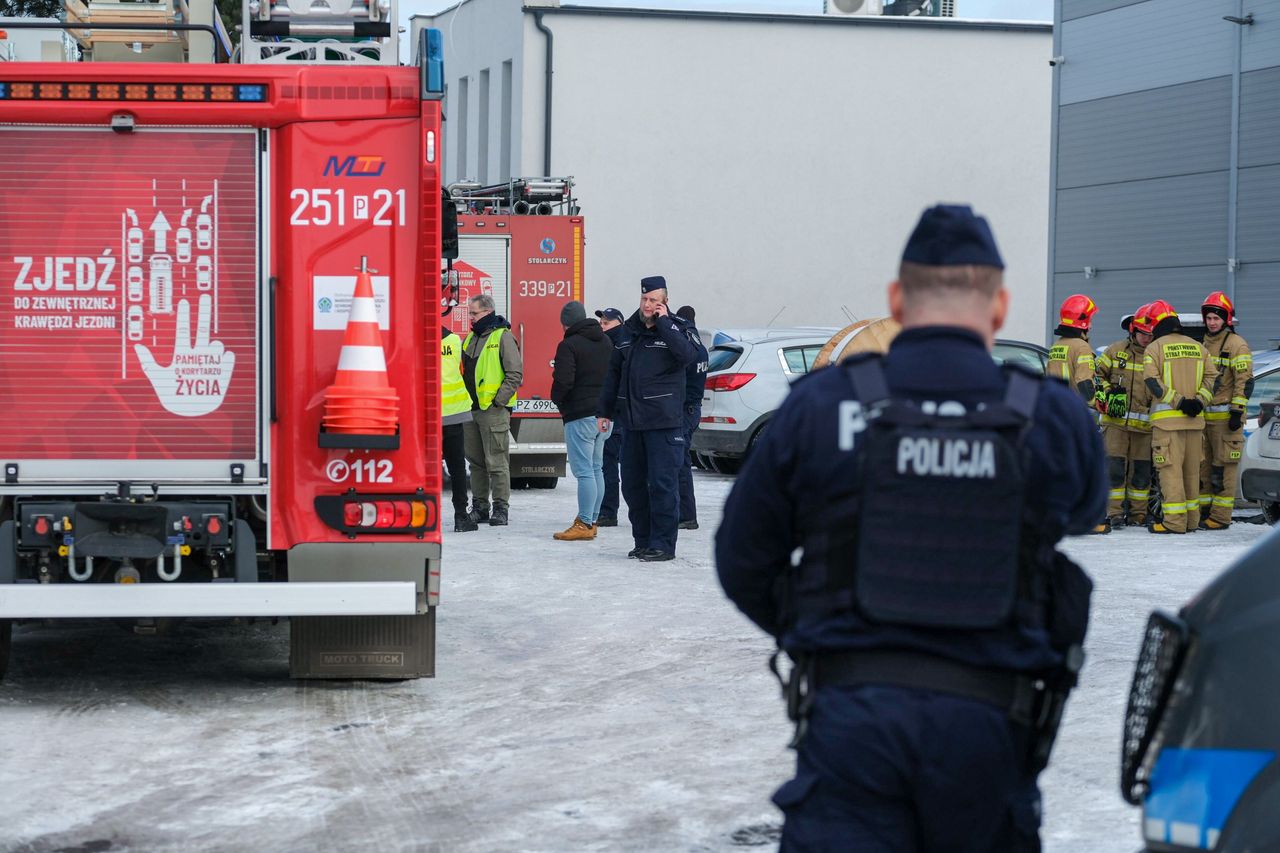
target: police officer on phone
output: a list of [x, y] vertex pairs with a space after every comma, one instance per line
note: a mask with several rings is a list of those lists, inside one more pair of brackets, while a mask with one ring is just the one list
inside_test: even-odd
[[798, 751], [796, 774], [773, 797], [785, 815], [782, 849], [1009, 851], [1039, 849], [1039, 772], [1045, 765], [1064, 703], [1081, 662], [1091, 584], [1086, 574], [1053, 548], [1062, 535], [1086, 533], [1103, 513], [1107, 494], [1103, 452], [1097, 432], [1074, 389], [1031, 373], [996, 366], [989, 353], [1009, 307], [1001, 259], [987, 222], [966, 206], [941, 205], [925, 211], [907, 243], [897, 279], [889, 285], [889, 309], [903, 327], [886, 356], [868, 354], [814, 373], [796, 383], [736, 481], [715, 540], [719, 578], [730, 599], [796, 663], [784, 683]]

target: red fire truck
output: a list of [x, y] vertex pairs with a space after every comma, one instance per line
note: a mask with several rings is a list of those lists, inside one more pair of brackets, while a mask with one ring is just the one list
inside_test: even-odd
[[[381, 2], [306, 3], [246, 2], [242, 63], [0, 63], [0, 360], [0, 474], [0, 675], [8, 660], [13, 620], [110, 617], [148, 633], [176, 618], [291, 617], [290, 671], [297, 677], [413, 677], [433, 675], [440, 564], [439, 302], [442, 220], [440, 125], [443, 73], [439, 32], [424, 32], [418, 68], [395, 63], [396, 19]], [[357, 400], [336, 418], [333, 387], [353, 370], [380, 373], [389, 389], [378, 405], [385, 428], [355, 428], [372, 404]], [[166, 37], [213, 27], [161, 28]], [[357, 320], [369, 335], [354, 342]]]
[[[494, 298], [496, 313], [507, 317], [520, 344], [525, 372], [511, 424], [511, 477], [535, 487], [553, 487], [566, 472], [566, 452], [562, 420], [550, 397], [555, 351], [564, 334], [558, 317], [565, 302], [584, 299], [584, 221], [572, 192], [572, 178], [517, 178], [505, 184], [483, 187], [472, 184], [455, 184], [450, 187], [451, 196], [459, 207], [459, 259], [452, 263], [458, 279], [460, 306], [472, 295], [487, 294]], [[465, 336], [468, 326], [464, 317], [455, 313], [456, 331]]]

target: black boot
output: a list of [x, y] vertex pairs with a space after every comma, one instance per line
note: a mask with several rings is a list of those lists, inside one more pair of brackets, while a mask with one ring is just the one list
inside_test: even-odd
[[488, 522], [490, 517], [490, 512], [487, 504], [473, 503], [469, 516], [473, 522], [478, 524]]
[[596, 524], [597, 527], [614, 527], [618, 526], [618, 521], [616, 516], [602, 516], [597, 519]]
[[508, 525], [508, 508], [506, 504], [494, 503], [492, 514], [489, 520], [490, 526], [504, 526]]
[[455, 512], [455, 523], [454, 532], [469, 532], [478, 530], [478, 524], [471, 516], [464, 508]]

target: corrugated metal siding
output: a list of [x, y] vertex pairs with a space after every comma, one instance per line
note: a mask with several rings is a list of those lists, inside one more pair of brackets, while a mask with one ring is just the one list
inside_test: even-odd
[[1242, 54], [1241, 67], [1244, 72], [1280, 65], [1280, 21], [1276, 17], [1277, 7], [1276, 0], [1244, 0], [1244, 12], [1255, 14], [1255, 24], [1244, 27], [1242, 35]]
[[1212, 79], [1063, 106], [1058, 117], [1058, 188], [1064, 188], [1228, 169], [1230, 148], [1231, 77]]
[[1226, 264], [1228, 172], [1212, 173], [1058, 191], [1057, 195], [1055, 272], [1077, 271], [1088, 265], [1105, 270]]
[[1252, 349], [1256, 351], [1272, 348], [1269, 340], [1280, 336], [1280, 263], [1265, 264], [1246, 264], [1236, 273], [1236, 304], [1240, 319], [1238, 330], [1249, 342]]
[[1141, 3], [1065, 22], [1061, 28], [1061, 51], [1067, 60], [1060, 73], [1060, 101], [1061, 105], [1232, 74], [1237, 25], [1222, 20], [1224, 5], [1196, 0], [1150, 0]]
[[1280, 163], [1280, 67], [1246, 73], [1241, 76], [1240, 139], [1239, 164], [1241, 168]]
[[1243, 263], [1280, 261], [1280, 165], [1272, 165], [1239, 170], [1237, 237], [1237, 255]]
[[1095, 279], [1086, 279], [1082, 273], [1063, 273], [1054, 276], [1054, 289], [1058, 297], [1054, 304], [1055, 308], [1070, 294], [1083, 293], [1092, 298], [1099, 307], [1090, 339], [1094, 346], [1104, 345], [1124, 337], [1119, 325], [1120, 318], [1156, 298], [1168, 300], [1178, 311], [1195, 312], [1207, 293], [1224, 288], [1226, 283], [1226, 269], [1224, 264], [1217, 268], [1150, 269], [1103, 272]]
[[1146, 0], [1062, 0], [1062, 20], [1065, 21], [1099, 13], [1126, 6], [1135, 5]]

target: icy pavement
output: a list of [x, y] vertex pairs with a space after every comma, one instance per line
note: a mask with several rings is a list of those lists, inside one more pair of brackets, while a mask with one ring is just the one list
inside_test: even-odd
[[[111, 625], [24, 626], [16, 632], [11, 672], [0, 695], [0, 850], [534, 850], [722, 851], [773, 843], [780, 817], [767, 798], [790, 774], [789, 731], [775, 685], [764, 666], [771, 644], [722, 597], [712, 567], [712, 533], [732, 479], [697, 472], [701, 530], [681, 533], [676, 561], [649, 565], [626, 559], [628, 528], [604, 529], [594, 543], [558, 543], [549, 538], [574, 518], [573, 484], [513, 496], [512, 526], [446, 536], [437, 679], [412, 682], [300, 683], [288, 680], [286, 625], [182, 626], [169, 636], [135, 637]], [[1140, 846], [1137, 814], [1118, 795], [1118, 742], [1131, 665], [1150, 608], [1175, 608], [1267, 530], [1259, 525], [1236, 525], [1226, 532], [1157, 538], [1137, 529], [1072, 541], [1067, 548], [1097, 582], [1086, 670], [1044, 783], [1046, 850], [1131, 853]]]

